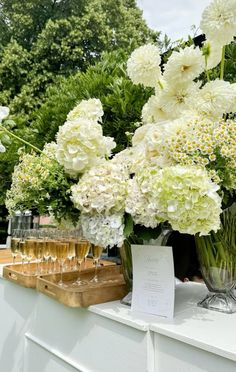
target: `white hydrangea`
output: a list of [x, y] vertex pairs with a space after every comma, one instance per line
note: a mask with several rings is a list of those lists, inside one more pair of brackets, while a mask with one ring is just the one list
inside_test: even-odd
[[200, 89], [193, 96], [188, 98], [188, 103], [190, 107], [194, 107], [198, 112], [211, 118], [215, 118], [216, 119], [221, 118], [223, 114], [229, 112], [230, 109], [234, 100], [234, 92], [230, 83], [222, 80], [217, 79], [207, 83]]
[[156, 201], [158, 213], [167, 214], [167, 218], [173, 229], [182, 233], [193, 234], [200, 233], [200, 235], [206, 235], [212, 230], [217, 231], [220, 227], [221, 199], [217, 192], [220, 186], [212, 182], [206, 170], [201, 168], [188, 166], [179, 166], [179, 165], [160, 170], [157, 176], [152, 179], [152, 189], [153, 197]]
[[156, 228], [159, 223], [165, 221], [157, 216], [157, 209], [156, 211], [155, 201], [150, 198], [148, 193], [144, 192], [137, 181], [137, 177], [132, 178], [134, 179], [129, 180], [128, 185], [128, 194], [126, 200], [126, 212], [130, 214], [134, 220], [135, 224], [139, 224], [147, 227]]
[[142, 120], [144, 124], [151, 123], [156, 123], [159, 121], [167, 120], [168, 118], [168, 114], [164, 111], [162, 105], [161, 107], [160, 102], [158, 96], [154, 95], [152, 96], [151, 96], [147, 102], [143, 107], [142, 112]]
[[156, 87], [157, 83], [161, 76], [160, 63], [161, 61], [160, 57], [160, 53], [158, 47], [151, 44], [147, 44], [136, 49], [131, 55], [127, 63], [127, 71], [128, 75], [134, 84], [142, 84], [146, 87]]
[[[177, 165], [162, 169], [148, 168], [141, 170], [135, 177], [132, 185], [129, 189], [129, 194], [127, 200], [127, 212], [131, 213], [135, 221], [137, 219], [146, 226], [146, 210], [139, 206], [139, 210], [135, 209], [135, 203], [138, 203], [138, 197], [142, 201], [145, 197], [146, 206], [151, 206], [151, 221], [160, 220], [167, 221], [171, 224], [173, 229], [182, 233], [207, 235], [212, 230], [217, 231], [220, 226], [221, 199], [217, 192], [220, 187], [212, 182], [206, 170], [195, 166], [183, 166]], [[138, 186], [135, 186], [135, 181]]]
[[177, 52], [178, 51], [173, 51], [166, 64], [165, 65], [165, 70], [163, 76], [167, 83], [185, 83], [193, 81], [197, 76], [204, 71], [205, 62], [202, 53], [198, 47], [194, 48], [193, 44], [192, 46], [186, 47]]
[[105, 161], [85, 172], [77, 184], [71, 187], [72, 196], [71, 198], [75, 206], [83, 212], [92, 214], [97, 213], [102, 213], [107, 214], [116, 213], [124, 210], [126, 194], [127, 194], [127, 181], [129, 177], [128, 170], [125, 165], [116, 163], [111, 161]]
[[9, 111], [10, 111], [8, 107], [4, 106], [0, 106], [0, 122], [7, 117], [8, 117], [9, 113]]
[[221, 62], [222, 54], [222, 46], [215, 41], [208, 40], [204, 43], [203, 50], [203, 54], [206, 58], [206, 66], [207, 70], [211, 69], [215, 67]]
[[87, 100], [83, 100], [72, 110], [71, 110], [67, 116], [67, 120], [70, 121], [79, 120], [77, 119], [82, 118], [90, 120], [97, 122], [97, 121], [101, 121], [101, 119], [103, 115], [104, 114], [102, 105], [100, 100], [95, 98], [92, 98]]
[[202, 19], [200, 25], [201, 28], [206, 37], [214, 42], [216, 42], [223, 46], [232, 42], [236, 33], [236, 0], [213, 0], [205, 9], [202, 14]]
[[137, 170], [145, 166], [145, 165], [147, 161], [145, 154], [145, 148], [142, 143], [139, 146], [131, 147], [124, 150], [118, 153], [113, 157], [111, 161], [115, 163], [121, 164], [125, 164], [130, 174], [136, 173]]
[[90, 120], [82, 118], [75, 121], [67, 121], [64, 125], [59, 128], [59, 132], [57, 134], [57, 146], [56, 157], [59, 163], [64, 166], [67, 173], [76, 174], [82, 173], [97, 163], [100, 158], [110, 154], [111, 151], [116, 145], [112, 138], [103, 136], [101, 125]]
[[168, 154], [165, 150], [165, 144], [166, 136], [169, 136], [170, 121], [160, 123], [156, 124], [147, 124], [141, 127], [136, 130], [132, 139], [133, 148], [134, 154], [134, 159], [136, 160], [136, 164], [133, 160], [133, 167], [134, 173], [142, 167], [151, 166], [153, 163], [157, 166], [163, 167], [169, 165], [169, 160], [166, 155]]
[[80, 222], [82, 227], [84, 237], [93, 244], [100, 246], [104, 248], [116, 246], [121, 247], [125, 239], [124, 232], [124, 227], [123, 214], [118, 214], [104, 215], [100, 214], [94, 215], [86, 214], [82, 214], [80, 218]]

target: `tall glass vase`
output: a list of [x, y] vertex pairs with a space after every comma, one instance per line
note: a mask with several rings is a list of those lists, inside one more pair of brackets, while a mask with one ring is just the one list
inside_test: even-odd
[[120, 254], [122, 265], [123, 273], [127, 288], [129, 292], [121, 301], [122, 304], [126, 305], [131, 306], [132, 298], [133, 273], [132, 260], [131, 246], [130, 243], [126, 240], [123, 245], [120, 249]]
[[209, 309], [227, 313], [232, 313], [236, 312], [236, 295], [235, 293], [236, 277], [236, 204], [234, 204], [222, 213], [221, 222], [221, 229], [216, 232], [212, 232], [206, 236], [195, 235], [196, 246], [201, 268], [202, 275], [209, 292], [205, 298], [197, 304], [200, 306]]

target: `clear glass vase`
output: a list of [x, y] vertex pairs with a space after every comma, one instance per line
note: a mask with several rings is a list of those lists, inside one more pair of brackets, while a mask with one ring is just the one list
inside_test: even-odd
[[126, 240], [120, 249], [120, 254], [122, 265], [123, 273], [127, 288], [129, 292], [121, 301], [122, 304], [126, 305], [131, 306], [132, 298], [132, 292], [133, 276], [132, 259], [131, 246], [129, 242], [127, 241]]
[[195, 235], [196, 246], [201, 268], [202, 276], [209, 291], [206, 297], [197, 304], [200, 306], [209, 309], [227, 313], [232, 313], [236, 312], [236, 295], [235, 291], [236, 277], [236, 238], [235, 234], [236, 230], [236, 203], [222, 213], [221, 222], [221, 229], [216, 232], [212, 232], [206, 236]]

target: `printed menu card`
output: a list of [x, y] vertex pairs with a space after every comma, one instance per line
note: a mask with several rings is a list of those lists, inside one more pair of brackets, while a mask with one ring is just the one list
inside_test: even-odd
[[174, 302], [175, 284], [174, 269], [172, 247], [165, 246], [145, 245], [131, 245], [132, 252], [133, 270], [133, 286], [131, 310], [141, 312], [158, 315], [169, 318], [173, 318], [174, 310]]

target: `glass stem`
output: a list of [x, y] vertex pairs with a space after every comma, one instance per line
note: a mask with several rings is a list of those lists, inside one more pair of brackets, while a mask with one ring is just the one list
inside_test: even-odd
[[78, 269], [78, 275], [77, 282], [79, 283], [80, 282], [81, 270], [81, 262], [78, 261], [78, 267], [79, 271]]
[[94, 260], [95, 266], [95, 270], [94, 281], [97, 281], [98, 279], [97, 273], [98, 267], [98, 259], [96, 259]]
[[22, 273], [24, 273], [24, 258], [22, 258]]
[[60, 263], [60, 284], [62, 285], [63, 284], [62, 277], [63, 269], [63, 265], [61, 261]]

